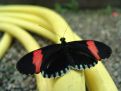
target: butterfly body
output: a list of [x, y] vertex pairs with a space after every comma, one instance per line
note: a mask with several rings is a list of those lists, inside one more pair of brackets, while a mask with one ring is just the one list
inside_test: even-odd
[[111, 52], [111, 48], [104, 44], [104, 43], [92, 40], [74, 41], [70, 42], [66, 42], [64, 37], [60, 39], [61, 43], [59, 44], [55, 44], [47, 46], [31, 52], [24, 56], [17, 64], [17, 69], [21, 72], [19, 73], [28, 74], [32, 74], [36, 73], [37, 74], [41, 72], [43, 76], [49, 78], [53, 77], [55, 78], [63, 75], [69, 71], [71, 69], [78, 70], [82, 70], [86, 68], [89, 68], [97, 64], [99, 60], [110, 57]]

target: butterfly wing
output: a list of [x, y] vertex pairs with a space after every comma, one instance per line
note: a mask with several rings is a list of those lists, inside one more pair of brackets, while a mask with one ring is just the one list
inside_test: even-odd
[[[58, 44], [52, 45], [45, 47], [39, 49], [29, 53], [22, 58], [17, 64], [17, 68], [21, 73], [26, 74], [32, 74], [41, 72], [44, 77], [48, 77], [48, 78], [52, 77], [56, 77], [61, 76], [69, 70], [70, 66], [75, 69], [82, 69], [93, 66], [99, 61], [96, 60], [100, 60], [106, 58], [108, 58], [109, 57], [111, 53], [111, 49], [106, 45], [100, 42], [91, 40], [83, 40], [85, 41], [81, 41], [69, 42], [65, 45], [67, 46], [62, 46], [62, 44]], [[65, 47], [67, 48], [62, 48]], [[64, 50], [67, 49], [69, 50]]]
[[42, 48], [39, 49], [31, 52], [26, 55], [21, 59], [20, 60], [17, 64], [17, 68], [20, 73], [27, 74], [32, 74], [41, 72], [43, 76], [48, 78], [52, 77], [56, 77], [61, 76], [69, 70], [68, 65], [69, 64], [68, 61], [65, 60], [69, 60], [68, 59], [63, 50], [63, 49], [60, 44], [56, 44], [54, 45], [53, 45]]
[[96, 41], [90, 40], [85, 40], [81, 41], [77, 41], [71, 42], [68, 43], [68, 47], [69, 53], [73, 60], [71, 63], [74, 65], [70, 65], [73, 67], [71, 68], [77, 69], [81, 69], [88, 68], [95, 65], [96, 63], [97, 65], [98, 60], [105, 59], [103, 58], [108, 58], [111, 54], [112, 50], [111, 52], [111, 48], [104, 44], [104, 43]]
[[41, 71], [40, 67], [41, 68], [42, 63], [46, 57], [47, 56], [51, 55], [53, 53], [57, 50], [59, 49], [57, 49], [59, 45], [57, 43], [56, 45], [52, 45], [38, 49], [27, 54], [21, 58], [18, 62], [16, 67], [20, 73], [27, 74], [31, 74], [38, 73]]
[[35, 67], [33, 63], [32, 64], [33, 60], [33, 52], [29, 53], [20, 59], [17, 63], [16, 67], [19, 72], [23, 74], [34, 74], [35, 72]]
[[69, 60], [67, 56], [63, 50], [64, 49], [60, 47], [60, 49], [54, 53], [47, 57], [45, 57], [43, 64], [42, 62], [41, 71], [43, 76], [47, 78], [55, 78], [63, 75], [68, 72], [69, 68], [68, 66], [69, 64]]

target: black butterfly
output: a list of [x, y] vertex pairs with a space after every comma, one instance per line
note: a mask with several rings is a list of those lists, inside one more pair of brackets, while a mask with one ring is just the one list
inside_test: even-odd
[[61, 76], [68, 72], [70, 68], [71, 69], [82, 70], [86, 68], [89, 68], [97, 64], [99, 60], [106, 58], [108, 58], [111, 54], [112, 51], [110, 47], [109, 47], [103, 43], [97, 41], [91, 40], [84, 40], [80, 41], [66, 42], [64, 37], [60, 39], [61, 43], [62, 44], [55, 44], [47, 46], [31, 52], [24, 56], [17, 64], [17, 68], [20, 73], [27, 74], [32, 74], [36, 73], [37, 74], [41, 72], [44, 77], [48, 78], [55, 77], [53, 78]]

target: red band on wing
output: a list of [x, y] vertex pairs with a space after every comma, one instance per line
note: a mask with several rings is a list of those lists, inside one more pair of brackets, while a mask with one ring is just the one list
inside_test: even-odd
[[40, 67], [42, 63], [42, 61], [43, 55], [41, 50], [37, 50], [33, 52], [33, 64], [35, 65], [35, 69], [36, 73], [39, 73], [40, 71]]
[[87, 42], [88, 48], [93, 55], [97, 60], [100, 60], [101, 59], [99, 55], [98, 54], [98, 50], [94, 42], [95, 41], [90, 40], [88, 41]]

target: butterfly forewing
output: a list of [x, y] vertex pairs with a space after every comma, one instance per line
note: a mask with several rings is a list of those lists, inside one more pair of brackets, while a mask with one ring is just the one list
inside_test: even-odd
[[36, 73], [36, 74], [41, 72], [43, 76], [48, 78], [52, 77], [56, 78], [54, 77], [58, 77], [64, 75], [64, 73], [66, 73], [69, 69], [68, 64], [69, 66], [69, 61], [66, 55], [65, 56], [65, 51], [63, 49], [60, 44], [54, 44], [56, 45], [52, 45], [45, 47], [39, 49], [29, 53], [22, 58], [21, 58], [17, 64], [17, 69], [18, 69], [20, 73], [27, 74], [32, 74]]
[[27, 74], [31, 74], [38, 73], [42, 70], [40, 69], [42, 65], [42, 64], [46, 58], [47, 58], [53, 53], [55, 53], [56, 49], [57, 51], [59, 47], [58, 46], [60, 45], [56, 44], [54, 45], [52, 45], [38, 49], [27, 54], [21, 58], [17, 64], [17, 68], [20, 73]]
[[21, 58], [18, 62], [16, 68], [17, 66], [17, 70], [21, 73], [26, 74], [34, 74], [35, 72], [35, 67], [33, 63], [32, 64], [33, 58], [33, 52], [29, 53]]
[[98, 52], [100, 56], [102, 59], [109, 58], [112, 52], [111, 48], [107, 45], [103, 43], [96, 41], [94, 41], [97, 48], [99, 52]]
[[[86, 51], [84, 52], [88, 54], [89, 53], [90, 53], [92, 57], [93, 54], [93, 58], [94, 57], [97, 59], [95, 55], [93, 53], [95, 52], [96, 54], [97, 52], [97, 54], [100, 58], [101, 59], [109, 58], [110, 54], [111, 56], [112, 51], [110, 47], [103, 43], [98, 41], [90, 40], [84, 40], [80, 41], [68, 42], [69, 49], [70, 48], [74, 49], [72, 50], [74, 51], [78, 51], [79, 48], [84, 51]], [[92, 53], [92, 50], [94, 52]]]
[[74, 65], [73, 63], [72, 67], [75, 69], [83, 69], [88, 67], [88, 68], [95, 65], [96, 63], [97, 65], [98, 60], [105, 59], [103, 58], [107, 58], [109, 57], [111, 53], [111, 49], [106, 45], [103, 43], [91, 40], [85, 40], [81, 41], [78, 41], [70, 42], [66, 45], [68, 45], [68, 49], [69, 53], [73, 60]]

